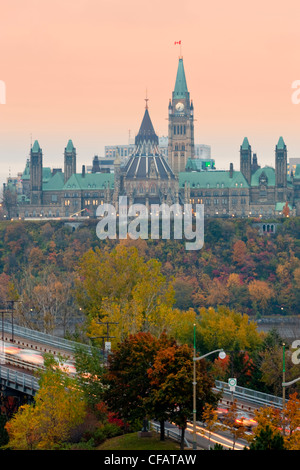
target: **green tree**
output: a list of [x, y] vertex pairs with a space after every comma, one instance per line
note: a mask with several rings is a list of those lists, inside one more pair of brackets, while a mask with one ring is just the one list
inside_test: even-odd
[[267, 424], [264, 428], [260, 428], [254, 439], [250, 445], [250, 450], [285, 450], [283, 437], [280, 432], [273, 429]]
[[102, 351], [94, 347], [89, 351], [82, 346], [78, 346], [75, 351], [76, 375], [77, 380], [84, 394], [88, 406], [93, 409], [103, 400], [103, 375], [105, 371], [104, 359]]

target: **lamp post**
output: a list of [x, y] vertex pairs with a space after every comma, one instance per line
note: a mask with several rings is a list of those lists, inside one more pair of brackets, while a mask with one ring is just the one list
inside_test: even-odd
[[283, 368], [282, 372], [283, 376], [283, 384], [282, 382], [283, 390], [283, 394], [282, 398], [283, 402], [283, 409], [285, 405], [285, 384], [284, 386], [285, 382], [285, 343], [283, 343]]
[[223, 359], [227, 356], [223, 349], [218, 349], [205, 354], [199, 357], [196, 357], [196, 326], [194, 323], [194, 347], [193, 368], [193, 450], [197, 450], [196, 433], [196, 384], [197, 386], [196, 377], [196, 361], [200, 360], [212, 354], [219, 352], [219, 356], [222, 360]]

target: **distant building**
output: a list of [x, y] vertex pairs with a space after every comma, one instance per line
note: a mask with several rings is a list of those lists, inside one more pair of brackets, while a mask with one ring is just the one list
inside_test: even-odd
[[194, 143], [194, 106], [187, 85], [182, 56], [178, 64], [175, 86], [169, 101], [168, 136], [159, 138], [155, 132], [150, 116], [147, 102], [142, 122], [134, 143], [129, 145], [115, 145], [105, 147], [105, 158], [94, 157], [91, 164], [82, 166], [81, 173], [76, 169], [76, 158], [77, 152], [72, 140], [68, 141], [64, 151], [64, 169], [52, 169], [43, 167], [43, 153], [38, 141], [34, 142], [23, 173], [16, 180], [10, 179], [10, 187], [17, 192], [18, 205], [16, 209], [16, 215], [24, 218], [47, 217], [95, 216], [97, 207], [106, 202], [117, 204], [119, 196], [126, 195], [130, 204], [138, 202], [148, 205], [155, 203], [204, 204], [206, 217], [272, 217], [282, 216], [284, 207], [288, 206], [290, 216], [300, 215], [300, 163], [289, 160], [293, 167], [292, 173], [288, 172], [287, 147], [283, 138], [279, 137], [275, 150], [275, 166], [261, 167], [246, 136], [240, 146], [240, 169], [233, 168], [233, 164], [228, 162], [228, 170], [218, 170], [211, 155], [210, 147], [202, 144], [198, 145]]
[[295, 173], [297, 165], [300, 165], [300, 158], [289, 158], [289, 160], [287, 164], [287, 169], [289, 176], [292, 176], [293, 173]]

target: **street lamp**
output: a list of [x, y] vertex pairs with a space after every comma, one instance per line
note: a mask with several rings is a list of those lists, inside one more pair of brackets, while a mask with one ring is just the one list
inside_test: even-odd
[[300, 377], [297, 378], [289, 382], [283, 382], [282, 385], [283, 387], [287, 387], [295, 383], [300, 380]]
[[[283, 368], [282, 372], [283, 376], [283, 384], [285, 383], [285, 343], [282, 344], [283, 348]], [[283, 398], [282, 396], [283, 402], [283, 408], [285, 404], [285, 385], [282, 385], [283, 387]]]
[[200, 360], [212, 354], [219, 352], [219, 358], [223, 360], [226, 356], [226, 354], [223, 349], [217, 349], [208, 353], [205, 354], [199, 357], [196, 357], [196, 326], [194, 323], [194, 347], [193, 368], [193, 450], [197, 450], [196, 435], [196, 383], [197, 385], [196, 378], [196, 361]]

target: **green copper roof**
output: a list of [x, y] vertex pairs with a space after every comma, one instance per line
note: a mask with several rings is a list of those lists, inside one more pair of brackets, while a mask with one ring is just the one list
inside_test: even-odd
[[183, 63], [183, 59], [181, 58], [180, 57], [177, 71], [177, 75], [173, 95], [173, 99], [184, 98], [186, 97], [186, 93], [188, 93], [188, 91], [185, 74]]
[[44, 182], [43, 187], [43, 191], [55, 191], [62, 190], [64, 185], [64, 174], [60, 171], [58, 172], [57, 172], [46, 182]]
[[189, 158], [188, 157], [185, 170], [188, 171], [198, 171], [214, 169], [214, 160], [211, 159]]
[[284, 138], [280, 137], [277, 145], [277, 149], [283, 150], [285, 148], [285, 144], [283, 139]]
[[214, 171], [188, 172], [183, 172], [179, 173], [179, 187], [182, 188], [186, 185], [184, 184], [189, 182], [190, 188], [197, 188], [230, 188], [239, 187], [248, 188], [249, 186], [243, 174], [239, 171], [234, 171], [231, 179], [229, 171], [224, 171], [212, 170]]
[[110, 188], [113, 189], [114, 185], [114, 173], [87, 173], [83, 177], [81, 173], [79, 174], [73, 174], [69, 179], [64, 185], [63, 188], [65, 191], [70, 190], [91, 190], [89, 191], [103, 189], [107, 188], [109, 183]]
[[40, 146], [37, 140], [36, 139], [32, 148], [32, 152], [37, 153], [41, 150]]
[[[42, 170], [43, 183], [47, 182], [52, 176], [52, 172], [50, 167], [44, 167]], [[27, 161], [26, 166], [22, 175], [22, 180], [29, 180], [30, 178], [30, 166], [29, 161]]]
[[[277, 202], [275, 205], [275, 211], [282, 211], [286, 204], [285, 202]], [[292, 210], [292, 206], [289, 204], [288, 203], [288, 207], [291, 211]]]
[[249, 146], [250, 148], [249, 142], [247, 137], [245, 137], [242, 144], [242, 150], [248, 150]]
[[71, 139], [68, 142], [67, 146], [65, 150], [67, 151], [65, 152], [69, 152], [71, 153], [74, 149], [75, 151], [75, 148]]
[[271, 167], [265, 166], [267, 167], [260, 168], [252, 175], [251, 180], [251, 186], [259, 186], [259, 180], [262, 173], [264, 172], [267, 178], [268, 182], [268, 186], [275, 186], [275, 169]]
[[30, 178], [30, 167], [29, 160], [27, 160], [25, 168], [22, 175], [22, 180], [29, 180]]
[[42, 173], [43, 183], [49, 181], [52, 176], [52, 171], [50, 167], [45, 167], [42, 169]]

